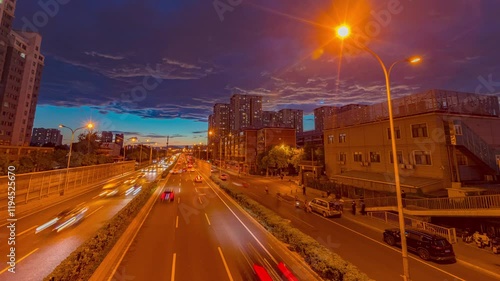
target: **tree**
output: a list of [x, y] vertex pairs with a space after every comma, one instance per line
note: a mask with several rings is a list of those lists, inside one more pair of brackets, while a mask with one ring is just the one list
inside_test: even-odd
[[289, 163], [294, 167], [295, 171], [298, 171], [299, 169], [299, 165], [302, 160], [304, 160], [305, 155], [304, 150], [303, 148], [298, 149], [294, 148], [292, 149], [291, 150], [291, 155]]
[[95, 153], [100, 146], [100, 144], [98, 141], [98, 136], [97, 132], [92, 131], [88, 131], [87, 134], [83, 133], [78, 136], [78, 142], [73, 146], [73, 150], [83, 153], [88, 153], [86, 154]]
[[11, 161], [10, 161], [7, 156], [8, 155], [2, 154], [0, 156], [0, 175], [6, 175], [8, 170], [8, 166], [9, 166]]
[[266, 169], [266, 176], [269, 175], [269, 169], [271, 168], [281, 170], [288, 167], [290, 163], [290, 161], [292, 154], [292, 148], [288, 146], [280, 145], [282, 146], [275, 146], [270, 149], [267, 153], [263, 153], [259, 156], [258, 165], [260, 169]]
[[34, 151], [29, 154], [29, 156], [32, 161], [34, 165], [34, 167], [33, 171], [43, 171], [52, 169], [52, 164], [54, 156], [54, 153], [50, 152], [49, 153], [37, 151]]

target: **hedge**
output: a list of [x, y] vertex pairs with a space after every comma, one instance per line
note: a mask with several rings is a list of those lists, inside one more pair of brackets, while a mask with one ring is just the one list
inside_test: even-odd
[[274, 212], [248, 197], [240, 192], [230, 188], [228, 184], [219, 180], [218, 178], [211, 176], [212, 180], [216, 183], [229, 195], [233, 198], [251, 215], [265, 228], [278, 239], [287, 244], [289, 249], [298, 253], [320, 277], [325, 280], [344, 281], [364, 281], [371, 280], [366, 274], [362, 272], [355, 266], [344, 260], [337, 254], [331, 251], [314, 239], [288, 224], [285, 220]]

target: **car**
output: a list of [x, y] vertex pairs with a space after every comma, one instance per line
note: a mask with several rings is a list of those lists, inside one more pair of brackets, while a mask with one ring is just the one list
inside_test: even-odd
[[218, 177], [222, 180], [225, 181], [228, 179], [228, 175], [226, 174], [222, 174]]
[[61, 212], [54, 216], [51, 220], [44, 224], [36, 228], [35, 233], [38, 233], [48, 228], [53, 227], [52, 231], [59, 232], [66, 228], [76, 224], [84, 218], [85, 214], [88, 210], [88, 206], [84, 205], [80, 205], [72, 209], [67, 209]]
[[195, 177], [194, 181], [197, 183], [201, 183], [202, 181], [202, 177], [199, 175]]
[[188, 171], [193, 172], [197, 171], [194, 169], [196, 168], [192, 168]]
[[109, 183], [105, 185], [104, 185], [102, 190], [100, 194], [99, 193], [99, 197], [106, 197], [117, 196], [119, 192], [119, 188], [118, 183]]
[[175, 197], [174, 190], [172, 189], [168, 189], [163, 192], [161, 196], [161, 200], [162, 202], [166, 200], [168, 202], [174, 201], [174, 195]]
[[315, 198], [309, 202], [308, 207], [310, 211], [315, 212], [321, 214], [325, 217], [340, 217], [342, 216], [342, 212], [337, 208], [336, 209], [336, 205], [333, 201], [322, 199], [324, 198]]
[[[455, 254], [452, 245], [444, 238], [432, 232], [418, 229], [409, 228], [405, 230], [406, 232], [406, 238], [408, 251], [415, 253], [423, 260], [446, 261], [456, 262]], [[392, 228], [384, 230], [383, 239], [389, 246], [401, 246], [401, 240], [399, 228]]]

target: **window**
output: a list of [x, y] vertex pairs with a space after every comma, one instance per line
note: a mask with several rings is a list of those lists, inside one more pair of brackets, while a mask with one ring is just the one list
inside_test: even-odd
[[431, 157], [430, 152], [426, 151], [414, 151], [414, 157], [416, 166], [417, 165], [431, 165]]
[[354, 152], [354, 162], [362, 162], [363, 160], [363, 156], [362, 152]]
[[413, 138], [422, 137], [428, 137], [427, 131], [427, 127], [426, 124], [414, 124], [416, 125], [412, 125], [412, 136]]
[[[394, 127], [395, 135], [396, 135], [396, 139], [400, 139], [401, 138], [401, 134], [400, 129], [399, 127]], [[388, 136], [389, 141], [391, 138], [391, 131], [389, 127], [387, 130]]]
[[462, 130], [461, 125], [457, 124], [455, 124], [454, 127], [455, 135], [462, 135]]
[[[398, 164], [404, 164], [402, 151], [397, 151], [397, 158]], [[393, 160], [393, 154], [391, 150], [389, 155], [390, 159], [390, 163], [392, 164], [394, 163]]]
[[334, 135], [328, 135], [328, 144], [330, 144], [334, 143]]
[[380, 163], [381, 162], [380, 158], [381, 160], [380, 153], [378, 152], [370, 152], [370, 162]]
[[345, 162], [347, 157], [346, 158], [346, 153], [342, 152], [340, 152], [339, 155], [339, 161], [344, 162]]
[[341, 133], [340, 135], [339, 133], [339, 143], [345, 143], [346, 141], [346, 135], [345, 133]]

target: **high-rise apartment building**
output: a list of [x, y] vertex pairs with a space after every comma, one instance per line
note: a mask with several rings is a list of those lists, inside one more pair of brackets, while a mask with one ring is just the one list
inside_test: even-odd
[[274, 111], [262, 111], [262, 127], [278, 127], [279, 119], [278, 113]]
[[[9, 45], [9, 36], [12, 29], [12, 24], [14, 17], [16, 2], [15, 0], [4, 0], [0, 2], [0, 78], [3, 77], [4, 66], [7, 53], [7, 49]], [[4, 83], [1, 80], [0, 83]]]
[[303, 131], [303, 110], [295, 109], [281, 109], [278, 113], [279, 127], [290, 128], [296, 129], [296, 133], [302, 133]]
[[331, 118], [332, 116], [338, 112], [339, 108], [335, 106], [321, 106], [323, 107], [315, 108], [314, 111], [314, 117], [315, 131], [322, 132], [324, 129], [325, 119]]
[[30, 142], [41, 80], [42, 71], [44, 64], [44, 58], [40, 51], [42, 38], [39, 34], [31, 32], [11, 31], [9, 35], [9, 43], [4, 63], [0, 86], [0, 94], [1, 110], [0, 115], [2, 118], [0, 125], [0, 145], [21, 145], [28, 146]]
[[246, 95], [236, 94], [231, 97], [230, 102], [230, 129], [232, 133], [237, 133], [242, 130], [247, 129], [256, 129], [262, 127], [262, 96], [252, 95]]
[[230, 129], [230, 104], [218, 103], [213, 106], [213, 114], [209, 116], [208, 141], [209, 149], [213, 158], [214, 155], [220, 155], [221, 151], [221, 141], [225, 136], [229, 135]]
[[31, 141], [31, 145], [38, 146], [42, 146], [48, 144], [52, 144], [56, 146], [58, 146], [62, 144], [62, 135], [59, 129], [47, 128], [34, 128], [33, 131]]
[[109, 131], [102, 131], [101, 133], [101, 137], [100, 139], [101, 143], [109, 143], [113, 142], [113, 132]]

